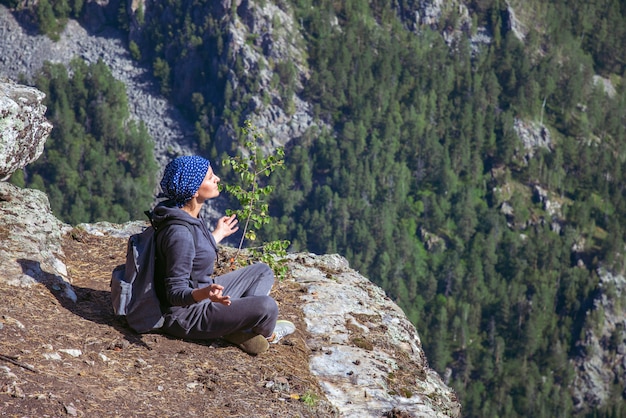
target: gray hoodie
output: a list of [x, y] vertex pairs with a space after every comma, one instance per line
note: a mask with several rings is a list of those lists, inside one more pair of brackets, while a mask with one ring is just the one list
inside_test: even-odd
[[[205, 222], [201, 219], [193, 217], [186, 212], [177, 207], [170, 201], [165, 201], [155, 207], [152, 218], [153, 224], [157, 231], [156, 238], [156, 251], [157, 257], [155, 269], [155, 287], [163, 308], [165, 312], [174, 312], [178, 306], [187, 306], [195, 303], [191, 294], [192, 290], [197, 287], [204, 287], [213, 282], [210, 276], [213, 272], [217, 254], [217, 245]], [[191, 228], [178, 224], [167, 224], [172, 220], [181, 221], [189, 224]], [[195, 243], [190, 228], [196, 236]]]

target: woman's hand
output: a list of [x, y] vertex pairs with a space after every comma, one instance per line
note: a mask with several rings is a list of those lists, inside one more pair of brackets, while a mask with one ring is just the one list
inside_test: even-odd
[[222, 304], [228, 306], [231, 304], [230, 296], [222, 294], [224, 287], [218, 284], [212, 284], [204, 288], [195, 289], [192, 293], [192, 295], [197, 302], [205, 299], [209, 299], [213, 302]]
[[220, 303], [227, 306], [231, 304], [230, 296], [226, 295], [223, 295], [222, 290], [223, 292], [224, 287], [218, 284], [212, 284], [208, 287], [209, 291], [208, 294], [208, 298], [213, 302]]
[[230, 215], [232, 216], [227, 216], [221, 217], [218, 221], [216, 226], [212, 234], [216, 242], [219, 243], [222, 239], [231, 235], [239, 229], [238, 225], [238, 221], [235, 214]]

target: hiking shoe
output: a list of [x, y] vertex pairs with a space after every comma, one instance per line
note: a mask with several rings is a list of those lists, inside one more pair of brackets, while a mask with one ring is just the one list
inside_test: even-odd
[[275, 326], [272, 337], [268, 340], [270, 343], [275, 344], [279, 342], [282, 338], [293, 333], [296, 329], [295, 325], [291, 322], [286, 320], [278, 320]]
[[246, 353], [253, 355], [259, 354], [265, 351], [269, 348], [269, 344], [266, 338], [262, 335], [244, 331], [239, 331], [223, 336], [223, 339], [237, 346]]

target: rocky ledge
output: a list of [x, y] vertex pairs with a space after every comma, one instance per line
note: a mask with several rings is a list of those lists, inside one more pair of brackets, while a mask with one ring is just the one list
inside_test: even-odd
[[[404, 414], [392, 416], [460, 417], [460, 405], [455, 394], [428, 365], [417, 331], [397, 305], [387, 297], [381, 289], [349, 267], [348, 262], [341, 256], [299, 253], [288, 255], [291, 281], [297, 283], [300, 293], [299, 301], [306, 328], [305, 333], [311, 373], [316, 376], [328, 400], [341, 416], [352, 417], [380, 416], [392, 410]], [[67, 260], [63, 250], [63, 239], [76, 230], [57, 219], [51, 211], [47, 196], [40, 191], [19, 188], [2, 180], [0, 189], [0, 283], [28, 288], [38, 283], [45, 283], [47, 288], [59, 292], [68, 303], [80, 303], [67, 270]], [[7, 104], [0, 108], [0, 124], [16, 126], [16, 137], [28, 137], [32, 149], [42, 148], [49, 131], [45, 121], [19, 124], [19, 120], [37, 120], [46, 109], [36, 105], [22, 107], [19, 112], [6, 112]], [[96, 237], [127, 237], [141, 229], [143, 223], [132, 222], [122, 225], [102, 223], [78, 226], [82, 231]], [[5, 173], [10, 173], [38, 157], [37, 152], [20, 159], [21, 147], [7, 147], [9, 141], [2, 135], [0, 145], [0, 161], [6, 161]], [[34, 104], [40, 102], [42, 95], [14, 84], [7, 84], [3, 97], [12, 97], [15, 103], [28, 102], [27, 98], [35, 97]], [[110, 332], [120, 332], [112, 327]]]
[[[299, 253], [288, 255], [291, 279], [302, 286], [301, 308], [307, 327], [310, 371], [316, 376], [330, 403], [345, 417], [380, 417], [385, 411], [402, 410], [411, 416], [428, 417], [460, 417], [460, 405], [455, 394], [428, 365], [417, 331], [397, 305], [387, 297], [381, 289], [349, 267], [348, 262], [342, 256]], [[70, 226], [58, 221], [50, 211], [47, 197], [42, 192], [18, 188], [5, 182], [0, 182], [0, 233], [2, 239], [0, 247], [0, 281], [27, 287], [39, 282], [46, 282], [47, 286], [63, 292], [68, 300], [77, 301], [68, 275], [61, 243], [63, 236], [73, 230]], [[87, 232], [98, 237], [126, 237], [142, 228], [143, 222], [133, 222], [123, 225], [100, 223], [79, 226]]]

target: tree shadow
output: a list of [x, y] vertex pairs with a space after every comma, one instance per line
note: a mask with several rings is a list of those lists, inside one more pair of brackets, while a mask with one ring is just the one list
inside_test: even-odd
[[30, 36], [34, 36], [41, 35], [38, 25], [33, 14], [34, 13], [27, 9], [22, 9], [16, 10], [12, 9], [8, 9], [8, 12], [12, 14], [15, 20], [20, 26], [25, 33]]

